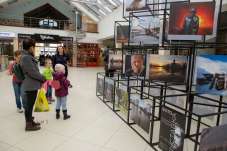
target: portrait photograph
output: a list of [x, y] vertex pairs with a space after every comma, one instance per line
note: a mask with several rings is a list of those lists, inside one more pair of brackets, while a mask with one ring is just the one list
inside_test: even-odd
[[145, 56], [139, 55], [126, 55], [125, 58], [123, 67], [124, 69], [125, 76], [145, 76], [146, 72], [146, 67], [145, 69], [146, 64], [145, 60]]

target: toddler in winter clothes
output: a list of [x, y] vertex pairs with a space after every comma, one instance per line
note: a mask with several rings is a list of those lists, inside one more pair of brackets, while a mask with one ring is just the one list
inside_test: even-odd
[[56, 119], [59, 119], [60, 115], [60, 108], [62, 104], [62, 109], [64, 117], [64, 120], [68, 119], [69, 117], [70, 119], [70, 115], [67, 115], [67, 110], [66, 105], [68, 92], [68, 88], [70, 85], [70, 83], [64, 75], [65, 73], [65, 68], [64, 66], [60, 64], [56, 64], [55, 67], [55, 72], [53, 72], [53, 78], [54, 80], [58, 80], [60, 84], [60, 88], [57, 90], [55, 90], [55, 94], [57, 102], [56, 105]]

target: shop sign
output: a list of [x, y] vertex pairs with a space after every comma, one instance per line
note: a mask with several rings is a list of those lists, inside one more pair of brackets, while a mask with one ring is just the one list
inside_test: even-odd
[[59, 42], [59, 35], [54, 35], [40, 34], [35, 34], [35, 40], [40, 41], [50, 41]]
[[9, 32], [0, 32], [0, 38], [14, 38], [15, 37], [15, 33]]
[[73, 37], [59, 37], [59, 41], [73, 41]]
[[35, 39], [34, 35], [30, 34], [18, 34], [18, 39], [22, 39], [31, 38]]
[[91, 19], [87, 19], [87, 23], [92, 23], [92, 20]]

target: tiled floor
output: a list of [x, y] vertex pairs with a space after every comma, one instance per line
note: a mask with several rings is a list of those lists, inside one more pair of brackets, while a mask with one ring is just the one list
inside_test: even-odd
[[[50, 105], [50, 112], [44, 113], [34, 113], [35, 121], [41, 121], [48, 120], [48, 123], [42, 123], [41, 130], [33, 132], [24, 132], [25, 124], [24, 113], [17, 113], [12, 82], [12, 77], [7, 76], [5, 71], [0, 73], [0, 151], [44, 151], [64, 151], [62, 150], [73, 151], [152, 151], [153, 149], [130, 128], [115, 114], [103, 103], [97, 98], [95, 93], [96, 89], [96, 73], [103, 70], [103, 68], [96, 67], [98, 68], [70, 68], [68, 78], [73, 86], [73, 88], [69, 89], [69, 93], [67, 103], [68, 114], [72, 117], [67, 120], [62, 120], [62, 112], [60, 120], [56, 120], [55, 115], [55, 108], [56, 104], [55, 102]], [[185, 141], [185, 150], [188, 151], [193, 150], [191, 145], [187, 147], [187, 141]]]

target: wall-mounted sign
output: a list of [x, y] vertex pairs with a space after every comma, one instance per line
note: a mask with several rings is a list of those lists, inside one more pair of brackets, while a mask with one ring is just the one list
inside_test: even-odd
[[87, 23], [92, 23], [92, 20], [91, 19], [87, 19]]
[[59, 40], [60, 41], [73, 41], [73, 37], [61, 37], [60, 35]]
[[0, 32], [0, 38], [14, 38], [15, 37], [15, 33], [11, 32]]
[[18, 39], [21, 39], [32, 38], [37, 41], [44, 41], [53, 42], [68, 41], [73, 41], [73, 37], [65, 37], [57, 35], [53, 35], [41, 34], [33, 34], [35, 35], [31, 34], [18, 34]]
[[163, 151], [183, 151], [184, 144], [185, 126], [186, 116], [183, 114], [170, 108], [164, 106], [163, 108], [162, 106], [161, 117], [160, 131], [159, 140], [159, 148]]
[[59, 35], [54, 35], [40, 34], [35, 34], [35, 40], [38, 41], [48, 41], [59, 42]]
[[22, 39], [31, 38], [35, 39], [35, 36], [31, 34], [18, 34], [18, 39]]

